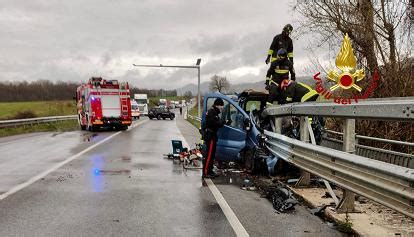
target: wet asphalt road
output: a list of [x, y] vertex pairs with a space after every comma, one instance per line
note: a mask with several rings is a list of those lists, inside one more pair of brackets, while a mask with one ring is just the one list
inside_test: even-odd
[[[183, 171], [182, 166], [162, 157], [171, 151], [171, 139], [187, 140], [191, 144], [198, 139], [197, 130], [179, 117], [176, 121], [146, 121], [136, 127], [120, 133], [111, 139], [78, 157], [34, 183], [0, 201], [0, 236], [235, 236], [233, 230], [209, 189], [201, 184], [200, 171]], [[100, 132], [95, 134], [77, 131], [62, 134], [45, 133], [13, 137], [0, 139], [0, 194], [65, 160], [116, 132]], [[241, 190], [237, 183], [228, 184], [229, 176], [214, 180], [218, 188], [244, 227], [251, 236], [342, 236], [338, 232], [330, 228], [318, 218], [310, 214], [306, 208], [299, 206], [294, 214], [275, 214], [270, 203], [265, 199], [260, 198], [257, 193]]]

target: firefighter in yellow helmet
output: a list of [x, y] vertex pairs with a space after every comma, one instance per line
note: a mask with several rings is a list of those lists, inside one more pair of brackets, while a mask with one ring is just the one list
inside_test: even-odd
[[288, 24], [284, 26], [282, 33], [277, 35], [274, 37], [269, 49], [267, 57], [265, 61], [266, 63], [267, 64], [276, 60], [277, 59], [277, 55], [276, 55], [279, 49], [283, 48], [287, 50], [287, 55], [289, 59], [292, 63], [293, 65], [293, 45], [292, 40], [289, 36], [293, 29], [292, 25]]

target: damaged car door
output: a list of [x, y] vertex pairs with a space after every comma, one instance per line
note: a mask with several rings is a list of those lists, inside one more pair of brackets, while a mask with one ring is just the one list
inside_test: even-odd
[[241, 159], [240, 154], [241, 150], [245, 148], [246, 142], [247, 132], [245, 128], [245, 118], [248, 118], [248, 115], [239, 107], [237, 103], [225, 96], [221, 94], [213, 94], [206, 98], [205, 98], [203, 118], [205, 118], [205, 113], [213, 104], [215, 99], [219, 98], [223, 99], [224, 103], [224, 109], [220, 115], [222, 120], [229, 120], [232, 122], [228, 125], [224, 125], [218, 132], [218, 137], [216, 153], [216, 160], [231, 162], [229, 161], [240, 161]]

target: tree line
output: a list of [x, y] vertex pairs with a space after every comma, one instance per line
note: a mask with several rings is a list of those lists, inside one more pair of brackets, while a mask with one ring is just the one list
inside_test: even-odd
[[[71, 82], [65, 82], [61, 81], [53, 82], [49, 80], [39, 80], [31, 82], [24, 81], [18, 82], [0, 82], [0, 102], [9, 102], [32, 101], [66, 100], [71, 100], [74, 96], [79, 83]], [[160, 96], [177, 96], [177, 90], [165, 90], [161, 89], [157, 90], [151, 89], [143, 89], [134, 87], [130, 89], [131, 95], [136, 94], [148, 94], [149, 97]]]

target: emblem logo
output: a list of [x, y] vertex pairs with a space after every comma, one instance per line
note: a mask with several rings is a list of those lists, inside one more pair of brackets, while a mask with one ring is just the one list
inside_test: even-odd
[[[333, 95], [333, 93], [331, 93], [339, 88], [346, 90], [352, 89], [352, 88], [361, 93], [362, 89], [357, 83], [365, 78], [365, 73], [363, 69], [357, 69], [357, 60], [355, 55], [353, 51], [352, 44], [348, 34], [346, 34], [342, 43], [341, 48], [336, 58], [335, 62], [336, 66], [340, 71], [334, 70], [330, 70], [327, 75], [328, 80], [337, 83], [328, 89], [323, 87], [323, 83], [320, 77], [320, 73], [314, 74], [314, 80], [316, 81], [316, 85], [315, 89], [320, 95], [325, 97], [328, 101]], [[375, 70], [371, 84], [367, 90], [361, 95], [356, 95], [355, 93], [352, 99], [358, 104], [358, 99], [366, 99], [373, 91], [377, 86], [377, 82], [379, 79], [379, 74]], [[351, 98], [334, 97], [334, 102], [344, 104], [351, 104]]]

